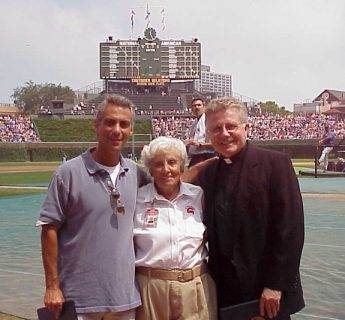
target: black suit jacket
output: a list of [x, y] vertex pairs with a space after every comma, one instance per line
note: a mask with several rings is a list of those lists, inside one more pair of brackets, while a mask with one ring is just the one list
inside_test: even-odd
[[[215, 161], [199, 175], [198, 183], [203, 188], [205, 196], [205, 222], [207, 230], [210, 254], [209, 261], [210, 270], [217, 284], [220, 278], [218, 263], [219, 256], [230, 256], [240, 282], [243, 296], [247, 301], [259, 297], [264, 287], [282, 291], [282, 311], [292, 314], [304, 307], [303, 296], [299, 274], [299, 268], [304, 238], [304, 223], [303, 206], [299, 186], [290, 159], [283, 153], [259, 148], [248, 144], [241, 168], [238, 182], [232, 194], [233, 211], [232, 218], [225, 216], [216, 218], [226, 225], [234, 225], [234, 246], [229, 246], [229, 234], [218, 234], [215, 227], [214, 192], [215, 181], [219, 160]], [[230, 248], [233, 248], [233, 252], [229, 252]]]

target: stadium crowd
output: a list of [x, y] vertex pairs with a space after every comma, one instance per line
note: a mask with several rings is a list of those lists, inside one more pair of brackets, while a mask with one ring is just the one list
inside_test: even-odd
[[139, 116], [143, 116], [141, 115], [148, 116], [182, 116], [180, 115], [190, 116], [191, 114], [191, 109], [184, 110], [184, 109], [173, 110], [170, 108], [167, 109], [169, 110], [151, 110], [153, 109], [146, 110], [140, 109], [136, 107], [135, 110], [135, 114]]
[[[250, 129], [248, 136], [250, 140], [278, 140], [301, 139], [317, 139], [321, 138], [324, 132], [324, 126], [327, 124], [332, 128], [337, 137], [345, 137], [345, 120], [336, 120], [333, 116], [329, 116], [314, 114], [304, 116], [300, 115], [288, 115], [284, 116], [275, 114], [267, 114], [269, 115], [249, 116]], [[163, 136], [167, 136], [185, 139], [188, 135], [189, 130], [195, 120], [192, 117], [168, 116], [154, 117], [152, 120], [153, 133], [154, 137]]]
[[165, 136], [177, 138], [184, 140], [188, 137], [188, 133], [194, 121], [194, 117], [190, 116], [189, 117], [167, 116], [157, 117], [152, 118], [152, 124], [153, 134], [154, 138], [161, 136]]
[[316, 114], [312, 114], [304, 116], [300, 115], [292, 115], [282, 116], [274, 114], [276, 115], [265, 115], [249, 117], [249, 121], [251, 125], [249, 136], [250, 140], [277, 140], [300, 139], [318, 139], [322, 137], [324, 133], [324, 127], [327, 125], [332, 128], [335, 134], [340, 137], [345, 135], [345, 120], [337, 120], [332, 116], [328, 116]]
[[[337, 137], [345, 137], [345, 120], [336, 120], [333, 116], [329, 116], [313, 114], [304, 116], [300, 115], [289, 115], [283, 116], [275, 114], [268, 114], [256, 116], [249, 116], [250, 129], [248, 136], [250, 140], [278, 140], [301, 139], [320, 139], [323, 134], [325, 125], [328, 124], [333, 130]], [[195, 120], [191, 114], [189, 109], [185, 111], [158, 111], [149, 113], [152, 117], [153, 137], [166, 136], [178, 138], [183, 140], [187, 138], [191, 127]], [[40, 141], [33, 124], [29, 117], [21, 115], [16, 116], [8, 115], [0, 115], [0, 142], [33, 142]], [[143, 115], [143, 113], [137, 111], [136, 115]]]
[[34, 125], [31, 120], [30, 117], [21, 115], [16, 116], [8, 115], [0, 115], [0, 142], [36, 142], [40, 140], [35, 130]]

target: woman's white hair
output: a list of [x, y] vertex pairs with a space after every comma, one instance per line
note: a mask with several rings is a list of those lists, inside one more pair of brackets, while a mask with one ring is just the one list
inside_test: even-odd
[[176, 150], [179, 154], [181, 159], [181, 171], [184, 171], [185, 166], [187, 162], [188, 158], [185, 144], [181, 140], [174, 138], [161, 136], [151, 141], [149, 145], [145, 145], [141, 153], [141, 159], [145, 166], [150, 169], [152, 161], [156, 153], [160, 151], [172, 150]]

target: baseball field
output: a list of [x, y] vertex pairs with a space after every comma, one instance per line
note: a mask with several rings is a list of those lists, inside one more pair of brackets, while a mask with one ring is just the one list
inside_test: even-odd
[[[59, 162], [0, 162], [0, 197], [40, 193], [45, 192], [50, 180], [52, 174], [61, 163]], [[306, 159], [298, 159], [293, 161], [296, 172], [304, 168], [313, 168], [313, 161]]]

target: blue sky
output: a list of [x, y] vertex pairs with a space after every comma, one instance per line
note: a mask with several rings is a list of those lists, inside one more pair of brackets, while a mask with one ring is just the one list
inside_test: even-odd
[[[196, 37], [202, 44], [202, 63], [210, 66], [214, 71], [233, 74], [233, 91], [264, 101], [274, 100], [290, 109], [294, 103], [315, 98], [324, 88], [345, 90], [345, 0], [267, 0], [187, 1], [175, 0], [173, 1], [150, 1], [152, 16], [152, 26], [158, 30], [158, 37], [165, 39], [183, 38], [188, 39]], [[8, 102], [14, 88], [32, 80], [37, 83], [52, 82], [70, 86], [77, 89], [99, 80], [99, 65], [98, 44], [112, 34], [114, 38], [128, 39], [131, 35], [130, 18], [131, 7], [136, 11], [135, 21], [134, 38], [143, 33], [146, 1], [133, 0], [127, 1], [99, 1], [7, 0], [0, 0], [0, 11], [2, 15], [0, 25], [0, 102]], [[167, 30], [160, 32], [160, 9], [165, 7]]]

